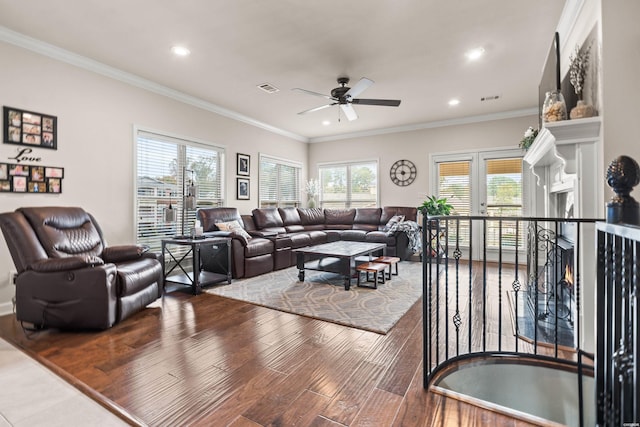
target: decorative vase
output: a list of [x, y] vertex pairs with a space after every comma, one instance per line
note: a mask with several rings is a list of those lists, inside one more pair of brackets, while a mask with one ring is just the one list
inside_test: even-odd
[[567, 113], [565, 101], [562, 93], [555, 91], [546, 92], [545, 100], [543, 105], [542, 114], [542, 122], [553, 122], [565, 120], [567, 119]]
[[592, 105], [588, 104], [582, 100], [578, 100], [576, 107], [573, 108], [570, 113], [570, 118], [575, 119], [593, 117], [594, 115], [594, 109]]
[[308, 208], [315, 208], [316, 204], [315, 198], [313, 196], [309, 196], [307, 206], [308, 204]]

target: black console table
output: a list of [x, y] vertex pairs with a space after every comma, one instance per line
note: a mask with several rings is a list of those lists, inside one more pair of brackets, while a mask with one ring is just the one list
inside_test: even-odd
[[[222, 282], [226, 280], [229, 285], [232, 281], [231, 266], [231, 238], [225, 237], [212, 237], [210, 238], [171, 238], [162, 240], [163, 274], [163, 283], [166, 288], [166, 283], [175, 283], [190, 286], [194, 294], [199, 294], [204, 286]], [[171, 251], [171, 246], [189, 247], [185, 254], [177, 254], [176, 247]], [[188, 259], [191, 254], [192, 271], [188, 272], [184, 264]], [[167, 255], [176, 263], [167, 271]]]

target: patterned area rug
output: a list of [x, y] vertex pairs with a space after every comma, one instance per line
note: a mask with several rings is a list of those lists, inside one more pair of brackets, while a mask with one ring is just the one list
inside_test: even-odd
[[370, 289], [356, 286], [353, 279], [350, 291], [345, 291], [343, 277], [335, 274], [307, 270], [304, 283], [298, 281], [298, 270], [294, 267], [251, 278], [235, 280], [229, 285], [222, 285], [207, 289], [205, 292], [266, 307], [382, 334], [386, 334], [419, 298], [422, 294], [422, 283], [421, 262], [404, 262], [399, 263], [399, 276], [394, 276], [384, 284], [378, 284], [378, 289]]

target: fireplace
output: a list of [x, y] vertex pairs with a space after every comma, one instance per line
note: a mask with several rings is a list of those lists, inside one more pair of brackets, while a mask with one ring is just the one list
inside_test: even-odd
[[530, 316], [530, 322], [534, 324], [541, 341], [554, 342], [558, 333], [558, 341], [563, 345], [574, 346], [574, 322], [576, 317], [575, 288], [575, 244], [570, 235], [558, 235], [562, 231], [576, 231], [571, 227], [567, 227], [567, 223], [561, 223], [553, 229], [546, 228], [539, 223], [533, 223], [529, 226], [528, 235], [528, 250], [527, 263], [528, 281], [526, 291], [526, 295]]

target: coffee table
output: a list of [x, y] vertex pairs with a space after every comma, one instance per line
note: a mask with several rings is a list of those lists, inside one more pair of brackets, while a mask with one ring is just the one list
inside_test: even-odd
[[305, 270], [325, 271], [340, 274], [344, 277], [344, 282], [345, 290], [350, 290], [351, 279], [355, 274], [356, 257], [367, 255], [372, 259], [375, 258], [372, 253], [383, 250], [383, 256], [386, 252], [386, 244], [382, 243], [374, 243], [347, 241], [337, 241], [334, 242], [311, 246], [293, 250], [296, 255], [296, 265], [299, 270], [298, 277], [299, 281], [304, 281], [305, 275]]

